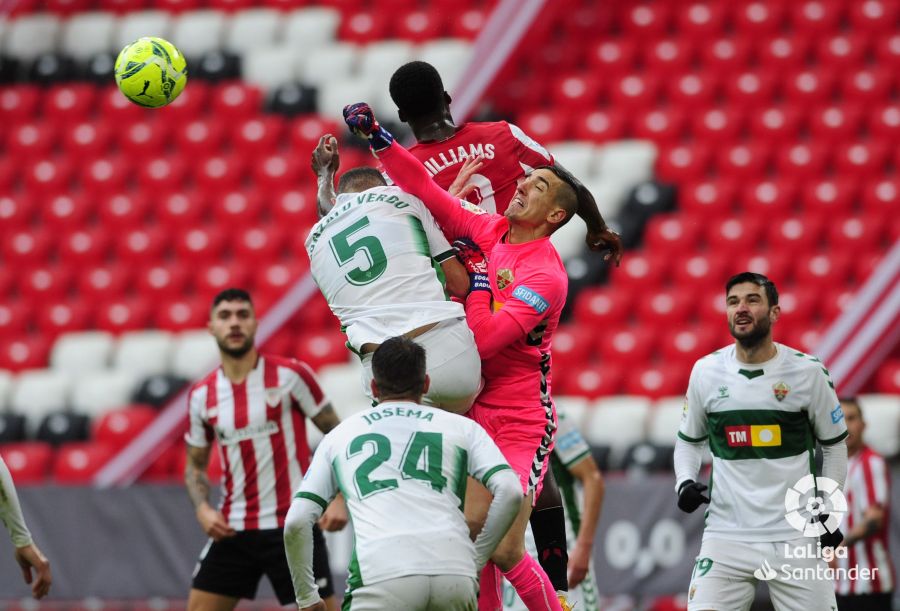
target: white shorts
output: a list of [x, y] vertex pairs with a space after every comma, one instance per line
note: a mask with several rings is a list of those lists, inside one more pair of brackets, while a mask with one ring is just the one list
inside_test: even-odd
[[359, 587], [345, 594], [342, 609], [350, 611], [377, 611], [394, 610], [417, 611], [477, 611], [477, 583], [474, 578], [458, 575], [413, 575], [383, 581]]
[[771, 600], [776, 611], [829, 611], [837, 609], [833, 581], [829, 579], [826, 562], [817, 556], [816, 538], [800, 538], [788, 541], [759, 543], [733, 541], [718, 539], [704, 539], [693, 569], [688, 596], [688, 611], [747, 611], [752, 604], [757, 584], [762, 580], [768, 584]]
[[[482, 385], [480, 358], [473, 335], [464, 318], [457, 318], [443, 321], [413, 340], [426, 350], [426, 370], [430, 380], [429, 390], [423, 398], [423, 403], [441, 408], [461, 415], [470, 408]], [[373, 378], [371, 361], [373, 353], [368, 353], [362, 356], [364, 392], [372, 399], [371, 382]]]

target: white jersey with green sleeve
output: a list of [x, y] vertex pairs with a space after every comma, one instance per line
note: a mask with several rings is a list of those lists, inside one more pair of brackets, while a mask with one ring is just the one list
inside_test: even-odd
[[830, 445], [841, 441], [847, 436], [847, 429], [829, 372], [817, 358], [776, 343], [777, 355], [761, 364], [745, 364], [737, 359], [734, 344], [697, 361], [691, 374], [678, 438], [690, 443], [700, 443], [708, 440], [713, 459], [709, 487], [710, 503], [703, 537], [753, 542], [785, 541], [799, 536], [785, 518], [785, 492], [803, 477], [815, 472], [814, 455], [815, 444]]
[[486, 483], [496, 474], [510, 468], [500, 451], [484, 430], [473, 420], [438, 409], [409, 402], [390, 401], [347, 418], [322, 440], [296, 496], [314, 501], [323, 507], [340, 491], [344, 495], [354, 532], [354, 547], [349, 568], [348, 587], [350, 591], [362, 586], [407, 575], [460, 575], [476, 578], [476, 552], [462, 511], [468, 474]]
[[314, 226], [306, 239], [305, 246], [310, 259], [312, 276], [344, 328], [351, 346], [357, 351], [363, 343], [377, 343], [428, 324], [464, 316], [463, 306], [447, 299], [431, 260], [441, 262], [455, 255], [453, 250], [421, 200], [395, 187], [374, 187], [363, 192], [339, 195], [333, 209]]

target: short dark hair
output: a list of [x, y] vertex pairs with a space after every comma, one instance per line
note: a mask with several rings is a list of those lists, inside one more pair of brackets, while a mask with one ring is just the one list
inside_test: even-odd
[[210, 310], [214, 310], [222, 301], [246, 301], [252, 305], [252, 300], [250, 295], [245, 289], [235, 288], [231, 287], [223, 290], [216, 295], [213, 299]]
[[856, 396], [845, 396], [843, 397], [839, 397], [839, 403], [846, 403], [855, 406], [858, 411], [860, 417], [862, 420], [862, 409], [860, 404]]
[[436, 112], [440, 109], [444, 99], [444, 86], [439, 73], [431, 64], [421, 61], [413, 61], [403, 65], [395, 71], [390, 80], [389, 89], [390, 95], [400, 112], [404, 114], [406, 119], [415, 119]]
[[580, 201], [588, 199], [594, 203], [594, 198], [588, 189], [576, 178], [569, 171], [562, 167], [554, 164], [550, 165], [541, 166], [535, 169], [545, 169], [551, 172], [561, 180], [563, 184], [557, 191], [557, 203], [566, 211], [566, 219], [557, 225], [556, 229], [566, 224], [578, 211]]
[[731, 277], [727, 282], [725, 287], [727, 296], [733, 286], [743, 283], [752, 283], [764, 288], [767, 298], [768, 303], [770, 307], [778, 304], [778, 291], [773, 282], [764, 275], [758, 273], [748, 272], [742, 272]]
[[423, 347], [409, 339], [399, 336], [384, 341], [374, 352], [372, 360], [372, 372], [379, 395], [386, 397], [411, 396], [421, 396], [424, 392], [426, 373], [426, 355]]
[[359, 166], [351, 169], [345, 172], [339, 179], [337, 189], [338, 193], [359, 192], [377, 186], [383, 186], [387, 184], [385, 178], [377, 169], [366, 166]]

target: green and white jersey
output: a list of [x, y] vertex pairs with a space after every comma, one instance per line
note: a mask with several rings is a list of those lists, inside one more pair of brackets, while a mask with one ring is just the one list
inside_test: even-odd
[[829, 445], [843, 440], [848, 433], [829, 373], [818, 359], [783, 345], [776, 344], [777, 354], [772, 360], [759, 364], [746, 364], [737, 360], [734, 344], [697, 361], [691, 373], [684, 411], [678, 435], [684, 442], [699, 443], [708, 439], [713, 460], [709, 486], [711, 499], [703, 537], [755, 542], [781, 541], [796, 538], [798, 534], [785, 519], [785, 491], [803, 477], [814, 472], [814, 443]]
[[377, 343], [431, 323], [464, 316], [463, 305], [447, 300], [441, 282], [432, 264], [432, 258], [439, 263], [453, 256], [453, 250], [421, 200], [395, 187], [376, 187], [363, 192], [339, 195], [332, 211], [313, 227], [305, 242], [313, 277], [332, 310], [344, 327], [351, 346], [357, 350], [363, 343]]
[[349, 590], [388, 579], [411, 575], [461, 575], [476, 578], [476, 552], [462, 511], [468, 474], [486, 483], [497, 472], [510, 468], [500, 451], [484, 430], [472, 420], [443, 410], [407, 402], [386, 402], [374, 408], [355, 414], [326, 435], [318, 447], [297, 495], [317, 502], [324, 508], [339, 490], [344, 495], [354, 532], [354, 548], [349, 569], [348, 586]]

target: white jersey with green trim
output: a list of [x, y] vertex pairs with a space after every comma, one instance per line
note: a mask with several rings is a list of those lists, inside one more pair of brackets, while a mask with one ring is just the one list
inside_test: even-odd
[[785, 492], [803, 477], [814, 472], [814, 450], [816, 441], [827, 446], [846, 438], [847, 430], [829, 372], [817, 358], [776, 343], [777, 354], [770, 361], [757, 364], [742, 363], [737, 358], [734, 344], [696, 361], [692, 370], [678, 437], [687, 442], [700, 443], [708, 440], [713, 459], [709, 488], [710, 504], [703, 537], [755, 542], [782, 541], [798, 537], [798, 532], [785, 520]]
[[374, 187], [363, 192], [339, 195], [333, 209], [312, 228], [305, 243], [313, 277], [332, 310], [344, 327], [351, 346], [357, 351], [363, 343], [377, 343], [428, 324], [464, 316], [463, 305], [448, 300], [432, 263], [433, 259], [439, 263], [455, 255], [453, 250], [421, 200], [395, 187]]
[[348, 587], [352, 590], [361, 586], [407, 575], [461, 575], [476, 578], [476, 551], [462, 510], [468, 474], [486, 483], [497, 472], [510, 469], [501, 452], [483, 429], [472, 420], [446, 411], [409, 402], [390, 401], [356, 414], [344, 421], [324, 438], [317, 449], [297, 496], [313, 500], [325, 507], [339, 490], [344, 495], [354, 532], [354, 548], [349, 568]]

